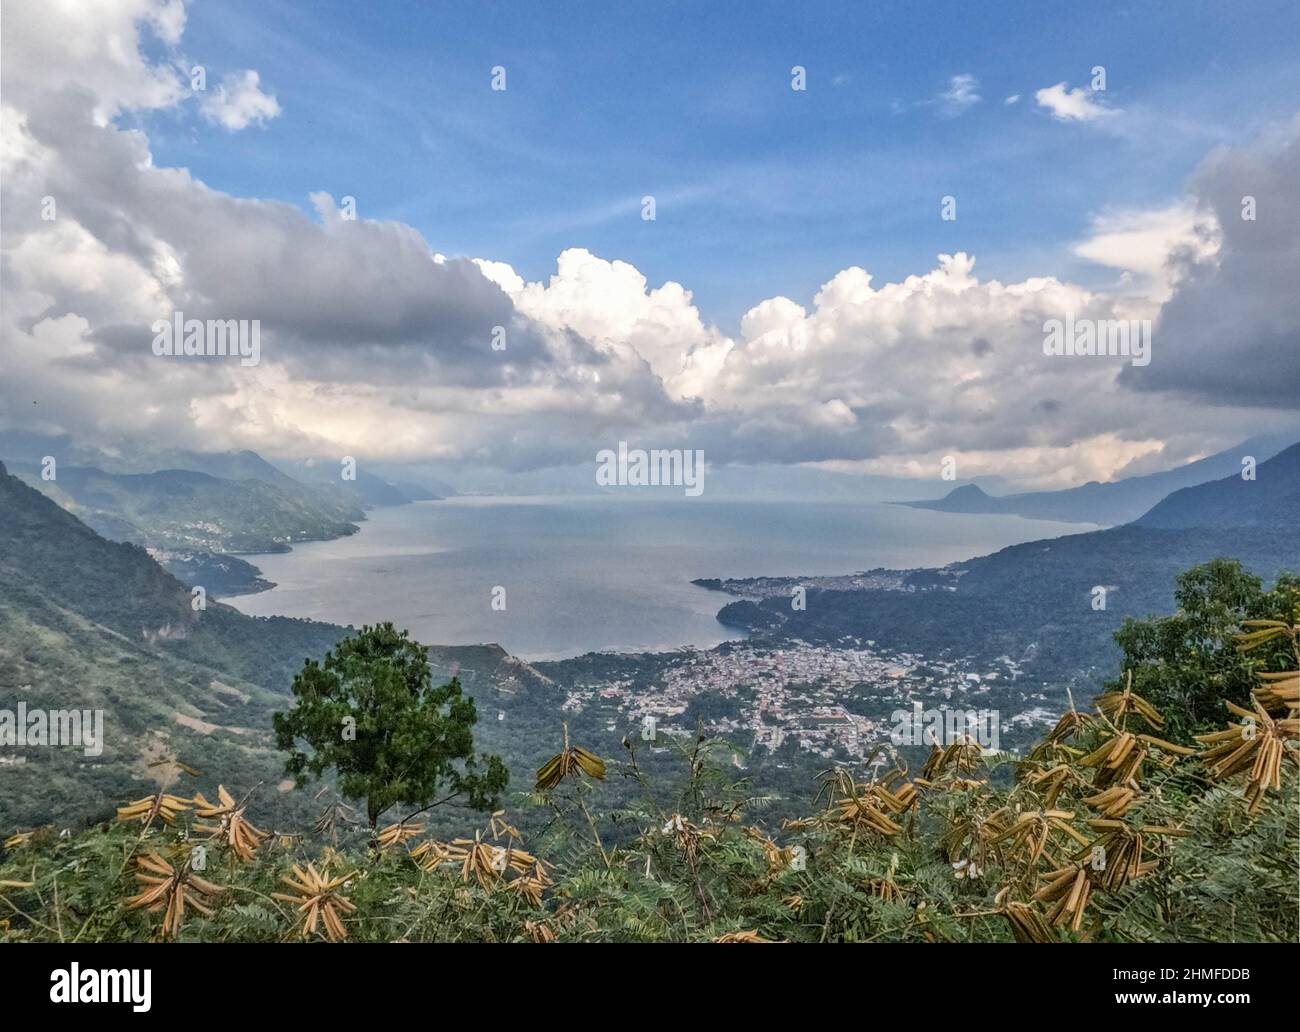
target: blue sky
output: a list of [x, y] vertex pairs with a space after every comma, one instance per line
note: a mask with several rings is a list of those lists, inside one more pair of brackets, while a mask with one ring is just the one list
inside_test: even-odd
[[[508, 261], [529, 280], [548, 276], [561, 249], [577, 246], [634, 263], [654, 284], [673, 278], [692, 290], [704, 316], [729, 331], [751, 303], [778, 293], [806, 304], [819, 285], [844, 267], [862, 264], [880, 283], [932, 268], [935, 253], [965, 250], [977, 256], [977, 274], [1010, 279], [1050, 273], [1101, 285], [1115, 276], [1070, 254], [1095, 215], [1116, 209], [1153, 207], [1178, 197], [1188, 174], [1214, 145], [1239, 142], [1289, 112], [1300, 91], [1300, 16], [1294, 3], [1060, 4], [972, 3], [820, 4], [281, 3], [274, 0], [225, 0], [190, 7], [184, 49], [212, 75], [253, 66], [283, 110], [265, 126], [231, 134], [178, 109], [145, 117], [158, 163], [185, 166], [218, 190], [306, 205], [310, 191], [356, 196], [362, 217], [407, 221], [439, 251]], [[1107, 69], [1106, 103], [1126, 113], [1108, 124], [1060, 122], [1034, 102], [1034, 91], [1061, 81], [1085, 87], [1095, 64]], [[955, 75], [973, 75], [981, 100], [959, 111], [939, 99]], [[790, 90], [790, 68], [807, 67], [808, 91]], [[507, 68], [508, 90], [488, 89], [493, 65]], [[956, 222], [938, 217], [943, 195], [958, 198]], [[657, 197], [657, 221], [640, 219], [640, 197]]]

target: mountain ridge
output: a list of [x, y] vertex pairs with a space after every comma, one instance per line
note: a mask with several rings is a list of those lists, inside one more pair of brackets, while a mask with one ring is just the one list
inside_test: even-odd
[[[1054, 655], [1060, 664], [1077, 666], [1114, 655], [1112, 636], [1126, 618], [1171, 610], [1175, 577], [1186, 569], [1229, 556], [1250, 571], [1267, 579], [1286, 571], [1300, 571], [1300, 536], [1295, 533], [1295, 513], [1300, 502], [1300, 443], [1257, 465], [1255, 481], [1242, 481], [1239, 475], [1174, 492], [1141, 519], [1122, 526], [1018, 544], [936, 570], [900, 571], [903, 580], [892, 588], [807, 587], [805, 609], [792, 610], [789, 591], [800, 584], [799, 578], [769, 578], [763, 599], [741, 598], [719, 610], [718, 620], [770, 641], [793, 640], [832, 644], [856, 637], [936, 656], [944, 650], [978, 650], [992, 657], [1002, 653], [1016, 657], [1029, 649]], [[708, 583], [740, 596], [744, 590], [721, 581]]]
[[271, 482], [257, 479], [226, 479], [206, 472], [186, 469], [165, 469], [147, 473], [112, 474], [93, 467], [57, 466], [54, 480], [45, 480], [33, 467], [15, 464], [15, 474], [107, 537], [166, 550], [189, 550], [213, 553], [286, 552], [293, 542], [327, 539], [356, 533], [359, 528], [317, 505], [312, 497], [288, 491]]
[[[1288, 447], [1294, 439], [1290, 436], [1260, 435], [1231, 448], [1189, 463], [1156, 472], [1103, 483], [1095, 481], [1063, 490], [991, 495], [974, 483], [959, 486], [940, 499], [896, 502], [892, 504], [952, 513], [1017, 515], [1021, 517], [1117, 526], [1137, 519], [1173, 491], [1218, 479], [1240, 471], [1242, 456], [1252, 455], [1262, 463]], [[979, 494], [966, 490], [973, 487]]]
[[1300, 442], [1257, 465], [1253, 479], [1247, 479], [1240, 474], [1181, 489], [1167, 496], [1134, 522], [1138, 526], [1169, 529], [1250, 527], [1294, 524], [1300, 509]]
[[[102, 755], [91, 758], [74, 749], [5, 752], [0, 778], [4, 778], [7, 823], [17, 826], [111, 819], [113, 804], [154, 791], [156, 774], [146, 763], [169, 755], [251, 786], [264, 784], [260, 806], [279, 815], [307, 821], [316, 810], [309, 794], [283, 790], [283, 755], [274, 746], [269, 716], [289, 704], [288, 688], [305, 659], [318, 659], [353, 629], [309, 620], [248, 616], [210, 598], [198, 609], [189, 589], [138, 545], [108, 540], [37, 489], [23, 482], [0, 460], [0, 708], [59, 709], [74, 706], [104, 713], [105, 743]], [[517, 712], [522, 706], [550, 713], [550, 703], [533, 695], [550, 691], [550, 680], [497, 646], [431, 646], [429, 659], [441, 677], [462, 676], [484, 711]], [[504, 720], [481, 720], [486, 742], [509, 745]], [[216, 785], [205, 780], [199, 786], [211, 796]]]

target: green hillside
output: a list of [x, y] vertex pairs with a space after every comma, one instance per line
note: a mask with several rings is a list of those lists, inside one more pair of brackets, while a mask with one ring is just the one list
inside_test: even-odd
[[110, 474], [88, 467], [58, 467], [56, 480], [45, 481], [34, 471], [18, 471], [23, 480], [55, 500], [104, 536], [166, 550], [192, 550], [213, 553], [240, 553], [286, 551], [294, 542], [324, 539], [355, 533], [358, 527], [324, 510], [309, 494], [258, 480], [229, 480], [190, 470], [167, 470], [146, 474]]
[[190, 592], [136, 545], [108, 541], [0, 467], [0, 697], [11, 710], [21, 700], [30, 708], [104, 710], [105, 740], [102, 755], [93, 758], [71, 749], [28, 750], [13, 754], [16, 761], [2, 770], [6, 824], [93, 819], [105, 815], [113, 798], [153, 783], [147, 762], [172, 752], [198, 767], [232, 764], [249, 776], [276, 785], [281, 764], [270, 743], [269, 720], [288, 681], [306, 656], [319, 654], [345, 631], [341, 628], [279, 618], [253, 619], [212, 601], [202, 613], [192, 609]]
[[[833, 767], [805, 786], [803, 817], [780, 824], [764, 818], [763, 801], [729, 769], [727, 743], [695, 736], [675, 744], [676, 766], [666, 779], [647, 774], [636, 742], [627, 739], [617, 757], [593, 755], [567, 727], [552, 742], [532, 795], [501, 811], [486, 799], [450, 835], [429, 829], [418, 799], [366, 836], [339, 822], [270, 826], [237, 777], [223, 778], [231, 790], [192, 798], [189, 777], [137, 801], [127, 792], [114, 822], [66, 838], [39, 828], [10, 837], [0, 858], [0, 889], [9, 909], [0, 937], [14, 941], [62, 941], [65, 927], [83, 941], [650, 942], [1294, 942], [1298, 932], [1296, 787], [1294, 685], [1273, 680], [1300, 660], [1300, 626], [1282, 621], [1239, 641], [1268, 651], [1251, 670], [1251, 708], [1226, 708], [1198, 739], [1170, 740], [1159, 705], [1170, 699], [1112, 689], [1088, 707], [1071, 708], [1026, 757], [982, 756], [977, 744], [936, 745], [918, 769], [894, 768], [865, 780], [849, 768]], [[349, 669], [358, 684], [378, 684], [396, 669], [385, 656], [355, 654]], [[400, 734], [401, 727], [378, 724], [366, 732], [376, 741]], [[405, 771], [375, 776], [374, 789], [401, 781]]]
[[[1136, 522], [1116, 528], [1019, 544], [936, 571], [914, 571], [905, 578], [906, 590], [808, 590], [806, 610], [793, 610], [787, 592], [757, 601], [748, 599], [727, 604], [718, 615], [723, 623], [748, 629], [763, 639], [833, 643], [856, 637], [933, 655], [947, 652], [984, 658], [1032, 656], [1040, 672], [1061, 674], [1104, 667], [1117, 656], [1112, 637], [1127, 618], [1173, 611], [1175, 578], [1188, 568], [1228, 556], [1267, 581], [1287, 570], [1300, 570], [1300, 536], [1294, 531], [1300, 504], [1300, 447], [1297, 443], [1259, 466], [1254, 482], [1232, 477], [1175, 492]], [[744, 581], [724, 589], [744, 596]], [[1104, 605], [1097, 605], [1097, 588], [1104, 589]]]
[[[278, 617], [255, 619], [210, 599], [202, 612], [193, 609], [191, 593], [137, 545], [108, 541], [39, 492], [9, 474], [0, 463], [0, 707], [104, 709], [107, 727], [103, 755], [92, 759], [68, 750], [24, 751], [0, 769], [0, 829], [50, 821], [77, 823], [101, 818], [119, 795], [146, 792], [155, 776], [146, 763], [169, 752], [204, 770], [238, 771], [251, 784], [261, 783], [272, 814], [300, 814], [311, 805], [304, 793], [278, 792], [284, 760], [271, 746], [270, 716], [285, 706], [288, 687], [306, 659], [320, 657], [349, 630], [335, 625]], [[462, 677], [469, 694], [482, 700], [485, 742], [527, 763], [535, 753], [510, 744], [532, 738], [559, 705], [551, 682], [495, 645], [431, 648], [430, 661], [439, 678]]]
[[1174, 492], [1134, 522], [1139, 526], [1172, 529], [1195, 528], [1274, 527], [1295, 531], [1300, 514], [1300, 442], [1257, 466], [1254, 479], [1244, 479], [1239, 470], [1235, 475]]

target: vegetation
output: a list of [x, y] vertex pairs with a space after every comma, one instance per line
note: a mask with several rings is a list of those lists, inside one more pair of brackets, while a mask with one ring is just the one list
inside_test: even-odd
[[[1259, 578], [1246, 571], [1237, 562], [1220, 559], [1192, 569], [1180, 577], [1175, 595], [1178, 609], [1174, 615], [1127, 621], [1114, 636], [1123, 653], [1122, 668], [1132, 674], [1134, 689], [1167, 715], [1166, 736], [1186, 745], [1193, 735], [1213, 729], [1221, 718], [1224, 701], [1247, 707], [1260, 670], [1278, 669], [1287, 662], [1287, 643], [1279, 637], [1254, 650], [1243, 652], [1236, 648], [1234, 632], [1242, 620], [1287, 620], [1300, 606], [1300, 578], [1293, 574], [1281, 574], [1272, 590], [1265, 590]], [[1120, 686], [1116, 681], [1106, 686], [1112, 690]]]
[[[808, 816], [769, 828], [755, 822], [764, 800], [726, 775], [727, 745], [702, 737], [678, 745], [681, 776], [670, 786], [647, 777], [631, 739], [621, 762], [609, 764], [565, 736], [561, 752], [543, 765], [525, 807], [546, 814], [543, 829], [529, 842], [502, 810], [450, 842], [428, 834], [420, 821], [406, 819], [340, 849], [302, 834], [266, 833], [247, 824], [247, 804], [221, 788], [218, 803], [165, 790], [121, 808], [117, 821], [68, 838], [44, 828], [10, 837], [0, 872], [0, 928], [13, 941], [132, 939], [442, 941], [1294, 941], [1297, 936], [1297, 743], [1300, 731], [1300, 607], [1285, 620], [1249, 619], [1234, 645], [1240, 656], [1284, 659], [1259, 670], [1246, 706], [1223, 700], [1218, 728], [1183, 745], [1164, 737], [1170, 719], [1137, 690], [1138, 676], [1099, 697], [1091, 713], [1071, 708], [1028, 757], [986, 756], [964, 740], [934, 747], [919, 771], [896, 769], [864, 783], [843, 767], [823, 772]], [[367, 684], [426, 696], [427, 682], [415, 645], [379, 627], [366, 632], [303, 678], [324, 694], [351, 681], [350, 699]], [[611, 779], [632, 787], [635, 802], [613, 809], [595, 805]], [[334, 802], [316, 827], [337, 840]]]
[[[331, 769], [337, 772], [339, 786], [345, 797], [365, 799], [369, 827], [373, 833], [380, 817], [399, 804], [419, 806], [420, 812], [457, 799], [477, 810], [494, 810], [509, 777], [499, 756], [473, 754], [472, 726], [478, 721], [474, 701], [464, 697], [458, 680], [434, 687], [426, 649], [388, 622], [343, 639], [320, 662], [308, 661], [291, 686], [298, 705], [286, 713], [275, 713], [273, 723], [278, 747], [290, 754], [285, 770], [301, 785]], [[299, 748], [299, 741], [307, 743], [310, 753]]]
[[[1249, 572], [1268, 579], [1300, 567], [1300, 537], [1295, 534], [1294, 514], [1300, 497], [1300, 443], [1260, 464], [1256, 481], [1234, 476], [1175, 492], [1140, 520], [1110, 529], [1023, 543], [937, 570], [909, 571], [904, 590], [808, 590], [805, 609], [792, 610], [788, 596], [732, 602], [718, 616], [727, 625], [753, 629], [756, 640], [777, 643], [792, 639], [822, 645], [869, 637], [884, 646], [938, 658], [946, 653], [986, 660], [1032, 656], [1036, 676], [1062, 680], [1078, 672], [1095, 675], [1119, 658], [1112, 638], [1128, 618], [1172, 611], [1174, 585], [1181, 571], [1231, 555]], [[1095, 587], [1106, 587], [1105, 607], [1095, 607]]]
[[[0, 768], [0, 824], [10, 827], [50, 821], [70, 830], [111, 815], [114, 801], [141, 796], [157, 787], [159, 769], [147, 764], [166, 755], [180, 754], [190, 763], [247, 787], [278, 780], [284, 763], [271, 734], [271, 714], [284, 706], [286, 688], [307, 656], [320, 656], [347, 631], [339, 626], [280, 618], [254, 619], [210, 599], [205, 609], [196, 609], [189, 591], [166, 572], [139, 546], [105, 541], [72, 515], [14, 477], [0, 474], [0, 708], [59, 709], [70, 707], [104, 712], [105, 737], [101, 754], [88, 757], [82, 749], [5, 749]], [[312, 808], [297, 793], [284, 792], [260, 803], [287, 820], [306, 820]]]
[[[1300, 539], [1290, 521], [1267, 528], [1165, 530], [1133, 525], [1017, 545], [945, 568], [949, 577], [935, 583], [933, 570], [908, 575], [908, 590], [808, 590], [806, 610], [791, 610], [788, 596], [730, 603], [719, 612], [721, 622], [754, 630], [754, 641], [778, 643], [789, 640], [831, 645], [853, 638], [874, 640], [882, 646], [938, 658], [944, 655], [969, 656], [979, 661], [1032, 655], [1037, 677], [1061, 679], [1077, 672], [1105, 672], [1120, 658], [1112, 637], [1128, 619], [1175, 609], [1174, 587], [1181, 572], [1223, 556], [1233, 556], [1251, 573], [1271, 580], [1283, 572], [1300, 568]], [[1107, 587], [1106, 608], [1095, 610], [1093, 588]]]
[[[854, 633], [878, 617], [882, 633], [963, 649], [977, 639], [1000, 651], [1021, 635], [1098, 663], [1093, 622], [1118, 630], [1119, 671], [1093, 714], [1072, 710], [1032, 753], [980, 759], [969, 749], [906, 757], [896, 771], [862, 782], [862, 769], [816, 772], [811, 755], [746, 756], [747, 780], [735, 782], [737, 751], [726, 740], [680, 741], [675, 753], [628, 747], [615, 763], [610, 710], [595, 704], [571, 718], [566, 742], [555, 717], [565, 692], [548, 678], [616, 666], [635, 686], [655, 674], [651, 657], [589, 657], [531, 669], [490, 648], [433, 649], [427, 681], [413, 645], [383, 631], [366, 646], [315, 664], [349, 629], [299, 620], [254, 620], [216, 602], [195, 611], [188, 591], [136, 546], [109, 543], [15, 477], [0, 476], [0, 692], [33, 708], [103, 708], [109, 728], [102, 756], [71, 749], [31, 750], [0, 771], [5, 789], [0, 833], [0, 927], [9, 940], [197, 939], [286, 941], [299, 938], [497, 940], [972, 940], [1049, 937], [1098, 941], [1297, 938], [1296, 671], [1297, 578], [1284, 574], [1270, 591], [1238, 564], [1217, 561], [1184, 574], [1175, 593], [1165, 565], [1195, 552], [1272, 558], [1246, 564], [1256, 572], [1296, 563], [1294, 534], [1245, 530], [1231, 537], [1121, 528], [1100, 551], [1084, 534], [968, 562], [961, 592], [879, 592], [888, 602], [856, 613], [810, 595], [810, 613]], [[322, 765], [318, 792], [289, 791], [271, 722], [295, 676], [315, 685], [376, 682], [371, 663], [390, 669], [376, 683], [435, 696], [443, 719], [475, 698], [492, 715], [481, 724], [463, 718], [445, 757], [478, 757], [480, 779], [495, 769], [481, 754], [503, 754], [516, 772], [542, 770], [543, 785], [504, 797], [510, 815], [449, 804], [369, 830], [333, 792], [335, 765]], [[1118, 608], [1065, 621], [1049, 614], [1097, 583], [1117, 584], [1130, 612], [1179, 612], [1120, 625]], [[345, 790], [349, 797], [418, 808], [443, 797], [422, 784], [394, 796], [388, 760]], [[457, 801], [492, 807], [503, 784]], [[296, 738], [303, 756], [318, 754], [309, 738]], [[1034, 662], [1035, 677], [1052, 677], [1046, 659]], [[366, 707], [349, 695], [360, 729]]]
[[20, 473], [22, 479], [83, 519], [88, 525], [108, 538], [174, 551], [196, 550], [209, 553], [286, 551], [293, 542], [331, 538], [355, 533], [358, 528], [301, 485], [284, 486], [251, 479], [232, 480], [186, 470], [166, 470], [145, 474], [118, 475], [92, 468], [60, 466], [55, 481], [44, 481], [36, 472]]

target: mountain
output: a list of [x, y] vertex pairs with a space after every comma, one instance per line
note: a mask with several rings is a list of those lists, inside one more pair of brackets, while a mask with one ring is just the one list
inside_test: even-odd
[[895, 504], [946, 512], [1008, 514], [1037, 519], [1119, 525], [1133, 521], [1173, 491], [1240, 473], [1242, 457], [1248, 455], [1262, 461], [1276, 454], [1295, 439], [1273, 435], [1253, 438], [1235, 447], [1175, 468], [1147, 475], [1130, 477], [1107, 483], [1093, 482], [1071, 489], [992, 496], [972, 484], [957, 487], [942, 499], [923, 501], [901, 501]]
[[115, 475], [155, 473], [170, 470], [201, 472], [225, 480], [254, 480], [274, 486], [306, 507], [315, 508], [338, 522], [357, 522], [363, 519], [365, 510], [380, 505], [401, 504], [410, 499], [389, 485], [360, 471], [358, 488], [330, 476], [338, 471], [336, 466], [326, 467], [311, 462], [285, 463], [304, 475], [297, 479], [251, 450], [204, 452], [181, 449], [155, 449], [129, 445], [107, 449], [84, 445], [67, 436], [0, 429], [0, 456], [16, 471], [40, 464], [47, 456], [55, 458], [60, 466], [93, 468]]
[[440, 495], [420, 485], [412, 484], [405, 489], [362, 468], [357, 468], [355, 481], [342, 481], [339, 464], [330, 462], [289, 460], [275, 466], [251, 450], [218, 453], [182, 451], [156, 453], [149, 461], [156, 469], [164, 460], [170, 467], [205, 472], [218, 477], [235, 480], [252, 479], [271, 484], [347, 521], [364, 520], [364, 511], [371, 508], [407, 504], [414, 500], [438, 499]]
[[[253, 451], [201, 452], [179, 449], [150, 449], [133, 446], [108, 449], [80, 444], [67, 436], [0, 429], [0, 455], [15, 473], [32, 472], [48, 458], [55, 459], [60, 470], [67, 467], [92, 468], [111, 475], [149, 474], [177, 470], [204, 473], [223, 480], [252, 480], [274, 486], [290, 498], [300, 509], [316, 511], [322, 519], [342, 525], [363, 520], [366, 507], [363, 500], [349, 493], [299, 482]], [[138, 540], [140, 535], [133, 530], [129, 521], [114, 522], [114, 514], [103, 512], [95, 517], [95, 527], [120, 540]]]
[[18, 464], [39, 464], [45, 456], [54, 457], [60, 465], [90, 467], [114, 474], [149, 473], [167, 469], [180, 469], [206, 473], [225, 479], [253, 479], [268, 482], [287, 490], [295, 484], [292, 479], [256, 453], [248, 450], [209, 453], [175, 448], [160, 449], [143, 447], [133, 444], [120, 447], [100, 447], [83, 444], [66, 435], [43, 434], [25, 431], [0, 430], [0, 454], [9, 464], [11, 471]]
[[407, 480], [395, 479], [388, 482], [411, 501], [430, 501], [441, 500], [453, 492], [445, 490], [440, 493], [435, 489]]
[[[457, 496], [459, 492], [457, 488], [447, 481], [434, 476], [420, 475], [418, 483], [407, 480], [388, 478], [394, 485], [405, 491], [409, 487], [419, 491], [430, 492], [438, 498], [448, 498]], [[423, 500], [413, 495], [412, 495], [413, 500]]]
[[1300, 510], [1300, 442], [1257, 466], [1253, 480], [1244, 479], [1240, 474], [1174, 492], [1134, 522], [1137, 526], [1172, 529], [1195, 528], [1280, 527], [1295, 529]]
[[[1219, 558], [1233, 558], [1267, 582], [1284, 571], [1300, 572], [1300, 534], [1296, 534], [1296, 515], [1300, 510], [1300, 443], [1259, 464], [1255, 481], [1242, 481], [1240, 474], [1174, 492], [1133, 523], [1109, 529], [1020, 544], [938, 570], [905, 571], [892, 587], [806, 587], [806, 608], [794, 611], [789, 602], [798, 578], [765, 578], [762, 592], [753, 591], [753, 582], [706, 582], [742, 598], [722, 608], [717, 619], [767, 640], [835, 644], [858, 638], [933, 657], [945, 654], [993, 659], [1001, 655], [1033, 658], [1038, 671], [1078, 672], [1108, 661], [1117, 653], [1111, 637], [1127, 618], [1172, 611], [1175, 579], [1183, 571]], [[1097, 588], [1105, 589], [1102, 607], [1096, 607]]]
[[[104, 717], [103, 753], [92, 757], [75, 748], [0, 749], [0, 797], [5, 831], [55, 821], [62, 826], [110, 817], [113, 805], [154, 792], [159, 771], [148, 763], [172, 755], [208, 773], [185, 787], [214, 797], [216, 778], [258, 790], [258, 809], [274, 818], [309, 820], [321, 809], [308, 792], [289, 792], [283, 782], [283, 756], [273, 746], [270, 717], [289, 704], [287, 690], [306, 657], [320, 659], [350, 628], [284, 617], [256, 618], [209, 599], [205, 608], [196, 610], [189, 590], [137, 545], [106, 540], [45, 495], [16, 478], [0, 462], [0, 710], [100, 710]], [[560, 703], [547, 678], [495, 646], [431, 648], [431, 661], [441, 677], [462, 676], [483, 717], [475, 739], [502, 755], [518, 755], [513, 740], [526, 737], [539, 753], [550, 746], [540, 731], [554, 732], [553, 717]]]
[[146, 474], [110, 474], [95, 468], [58, 465], [55, 480], [44, 481], [35, 467], [16, 466], [17, 473], [28, 483], [85, 520], [87, 524], [107, 537], [169, 551], [189, 550], [213, 553], [286, 551], [293, 542], [326, 539], [355, 533], [358, 527], [321, 508], [313, 495], [257, 479], [230, 480], [191, 470], [170, 469]]
[[914, 507], [954, 513], [987, 513], [1005, 511], [1000, 505], [1003, 500], [989, 495], [973, 482], [954, 489], [942, 499], [930, 502], [910, 502], [898, 503]]
[[139, 472], [152, 472], [166, 468], [198, 471], [226, 480], [253, 480], [272, 485], [305, 506], [318, 509], [337, 520], [345, 522], [357, 522], [364, 519], [365, 506], [345, 494], [321, 489], [320, 485], [309, 485], [295, 479], [251, 450], [205, 453], [189, 451], [178, 451], [156, 454], [147, 462], [148, 468]]
[[214, 601], [196, 612], [188, 589], [168, 574], [139, 546], [105, 540], [68, 512], [0, 467], [0, 708], [99, 710], [103, 714], [104, 744], [100, 756], [69, 747], [5, 751], [0, 773], [7, 825], [76, 821], [110, 815], [112, 804], [153, 791], [151, 761], [171, 753], [205, 770], [233, 765], [251, 785], [263, 780], [274, 794], [282, 763], [270, 735], [270, 713], [283, 706], [283, 690], [305, 657], [318, 655], [344, 633], [344, 628], [280, 618], [252, 619]]
[[355, 480], [343, 480], [341, 463], [332, 461], [300, 460], [282, 463], [297, 480], [314, 488], [325, 490], [332, 497], [343, 500], [366, 509], [407, 504], [414, 499], [391, 483], [359, 466], [355, 470]]
[[154, 472], [160, 469], [182, 469], [205, 473], [215, 477], [231, 480], [254, 480], [271, 484], [285, 491], [291, 491], [302, 486], [291, 477], [253, 451], [247, 450], [208, 453], [178, 450], [153, 454], [146, 464], [152, 468], [140, 472]]

